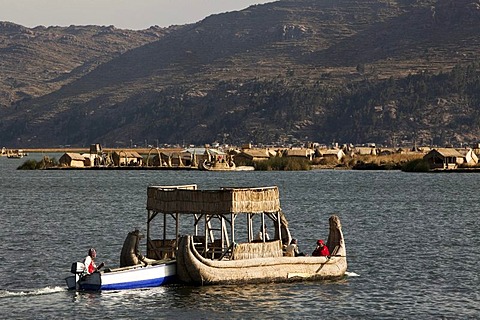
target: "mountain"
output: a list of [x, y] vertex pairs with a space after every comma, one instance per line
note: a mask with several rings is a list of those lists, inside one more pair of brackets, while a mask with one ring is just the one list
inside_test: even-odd
[[[480, 2], [471, 0], [285, 0], [250, 7], [242, 11], [213, 15], [197, 23], [164, 29], [152, 28], [142, 31], [117, 30], [111, 27], [26, 28], [7, 23], [0, 30], [0, 39], [4, 39], [0, 58], [9, 78], [1, 83], [2, 107], [0, 113], [0, 144], [23, 146], [87, 145], [96, 142], [115, 147], [146, 142], [202, 144], [216, 140], [228, 143], [298, 143], [302, 141], [333, 142], [373, 142], [389, 144], [417, 141], [421, 143], [471, 143], [479, 140], [479, 81]], [[58, 35], [47, 41], [43, 39], [50, 33]], [[26, 40], [31, 32], [35, 35], [35, 41]]]
[[9, 22], [0, 22], [0, 58], [2, 62], [2, 78], [0, 82], [0, 106], [4, 107], [14, 105], [20, 101], [35, 98], [50, 93], [59, 89], [64, 85], [78, 79], [103, 63], [129, 50], [159, 39], [165, 34], [167, 30], [157, 27], [153, 27], [147, 30], [135, 31], [117, 29], [112, 26], [105, 27], [93, 26], [47, 27], [39, 26], [31, 29]]

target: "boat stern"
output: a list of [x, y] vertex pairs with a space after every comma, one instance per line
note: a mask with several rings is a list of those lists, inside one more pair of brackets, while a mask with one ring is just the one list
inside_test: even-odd
[[65, 279], [67, 286], [68, 290], [76, 290], [77, 288], [79, 277], [75, 275], [73, 275], [66, 278]]
[[69, 290], [78, 290], [79, 288], [79, 283], [81, 274], [84, 272], [85, 267], [83, 263], [81, 262], [73, 262], [71, 266], [71, 272], [73, 275], [66, 278], [65, 279], [67, 286]]

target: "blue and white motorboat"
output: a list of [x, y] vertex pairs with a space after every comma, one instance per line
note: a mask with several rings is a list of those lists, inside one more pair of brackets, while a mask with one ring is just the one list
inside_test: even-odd
[[86, 290], [90, 291], [111, 290], [133, 289], [155, 287], [175, 282], [176, 276], [176, 260], [160, 260], [146, 266], [141, 264], [132, 266], [104, 270], [94, 272], [88, 275], [82, 275], [84, 268], [83, 263], [79, 262], [73, 263], [71, 272], [75, 274], [65, 279], [67, 283], [68, 289], [75, 290]]
[[[74, 262], [71, 267], [71, 271], [72, 275], [66, 278], [67, 287], [71, 290], [89, 290], [93, 291], [110, 290], [133, 289], [155, 287], [176, 282], [177, 277], [175, 252], [177, 248], [178, 230], [178, 223], [176, 224], [177, 232], [177, 237], [173, 240], [166, 239], [166, 227], [163, 228], [163, 237], [154, 239], [151, 224], [157, 214], [149, 210], [147, 220], [147, 255], [143, 256], [140, 252], [139, 248], [139, 244], [144, 235], [137, 229], [128, 233], [122, 248], [120, 256], [120, 264], [118, 268], [108, 268], [101, 271], [97, 270], [90, 274], [86, 274], [84, 262]], [[163, 190], [166, 192], [178, 189], [196, 189], [197, 185], [183, 185], [179, 186], [151, 187], [155, 190]]]

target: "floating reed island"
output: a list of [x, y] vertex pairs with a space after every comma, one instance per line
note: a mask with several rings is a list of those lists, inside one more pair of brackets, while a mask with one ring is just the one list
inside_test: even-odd
[[238, 148], [218, 149], [209, 147], [165, 149], [154, 148], [146, 149], [109, 149], [103, 150], [99, 144], [91, 145], [90, 149], [84, 152], [80, 150], [68, 150], [57, 160], [49, 157], [45, 157], [39, 161], [31, 160], [25, 162], [19, 169], [104, 170], [193, 170], [226, 171], [254, 170], [269, 171], [290, 171], [323, 169], [382, 170], [401, 170], [409, 172], [436, 172], [444, 170], [449, 170], [475, 172], [479, 167], [477, 154], [479, 150], [466, 148], [461, 149], [449, 148], [419, 148], [412, 150], [399, 148], [395, 149], [368, 147], [336, 148], [331, 149], [313, 148]]

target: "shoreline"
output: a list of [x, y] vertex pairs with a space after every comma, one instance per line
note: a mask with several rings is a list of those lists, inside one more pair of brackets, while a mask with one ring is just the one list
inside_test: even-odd
[[[91, 148], [87, 147], [85, 148], [22, 148], [23, 152], [30, 153], [89, 153]], [[102, 152], [106, 152], [121, 151], [132, 152], [134, 151], [140, 154], [146, 154], [159, 151], [176, 151], [183, 150], [180, 148], [123, 148], [102, 148]]]

